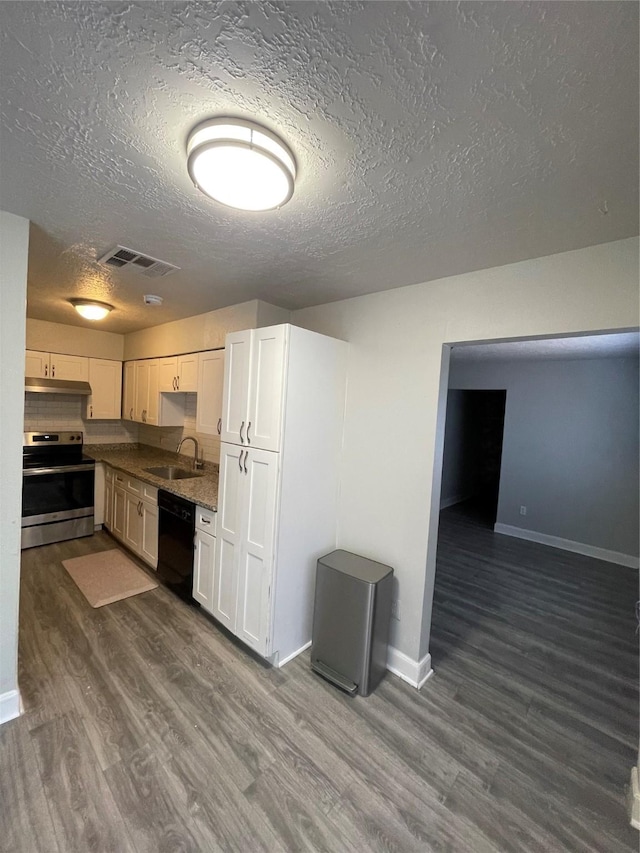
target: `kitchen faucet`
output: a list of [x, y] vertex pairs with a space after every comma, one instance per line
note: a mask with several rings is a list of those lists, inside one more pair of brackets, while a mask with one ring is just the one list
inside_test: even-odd
[[197, 439], [194, 437], [189, 435], [183, 437], [179, 443], [176, 452], [179, 453], [184, 442], [188, 440], [193, 441], [194, 445], [194, 470], [201, 470], [204, 466], [203, 454], [199, 456], [199, 445]]

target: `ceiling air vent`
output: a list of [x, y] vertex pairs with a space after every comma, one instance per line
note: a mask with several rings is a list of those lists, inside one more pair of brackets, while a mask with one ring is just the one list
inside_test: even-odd
[[167, 262], [152, 257], [122, 246], [117, 246], [98, 259], [98, 263], [111, 267], [131, 269], [144, 276], [151, 278], [163, 277], [172, 273], [180, 268]]

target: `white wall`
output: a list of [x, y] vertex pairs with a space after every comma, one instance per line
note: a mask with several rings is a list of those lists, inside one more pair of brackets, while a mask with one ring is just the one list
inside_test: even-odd
[[29, 318], [26, 322], [26, 348], [30, 350], [59, 353], [122, 361], [124, 352], [124, 335], [102, 331], [97, 329], [74, 326]]
[[23, 423], [25, 324], [29, 222], [24, 218], [0, 211], [0, 388], [0, 508], [0, 723], [17, 716], [19, 709], [17, 674], [18, 606], [19, 602], [22, 472], [21, 456]]
[[398, 582], [401, 621], [392, 623], [391, 643], [414, 662], [427, 654], [433, 593], [449, 349], [442, 344], [632, 328], [638, 326], [638, 238], [625, 240], [351, 299], [293, 312], [292, 322], [349, 341], [348, 383], [339, 526], [339, 546], [394, 566]]
[[233, 331], [240, 331], [289, 321], [289, 312], [258, 300], [248, 302], [127, 334], [125, 338], [124, 359], [129, 360], [166, 356], [215, 349], [224, 347], [226, 334]]
[[[638, 557], [639, 511], [638, 493], [639, 381], [638, 360], [633, 358], [590, 359], [487, 362], [451, 362], [449, 386], [456, 389], [507, 389], [507, 394], [497, 522], [626, 555]], [[519, 506], [527, 506], [527, 516], [520, 515]]]
[[291, 311], [273, 305], [262, 301], [258, 301], [257, 322], [257, 328], [262, 328], [291, 322]]

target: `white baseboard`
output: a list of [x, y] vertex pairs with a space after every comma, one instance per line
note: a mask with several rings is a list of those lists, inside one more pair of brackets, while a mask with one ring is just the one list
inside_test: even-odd
[[388, 650], [387, 669], [405, 681], [418, 689], [420, 689], [433, 673], [431, 666], [431, 657], [428, 653], [419, 661], [412, 659], [394, 647], [389, 646]]
[[449, 507], [457, 504], [469, 499], [472, 496], [468, 494], [460, 494], [441, 500], [440, 505], [440, 510], [445, 509]]
[[21, 712], [21, 703], [19, 690], [15, 689], [4, 693], [0, 695], [0, 724], [7, 722], [19, 716]]
[[634, 569], [640, 569], [640, 558], [633, 556], [562, 538], [526, 529], [500, 523], [495, 523], [494, 532], [546, 545], [608, 562], [617, 564]]
[[307, 649], [311, 646], [311, 641], [309, 641], [300, 648], [292, 653], [282, 660], [278, 660], [277, 664], [274, 665], [278, 668], [280, 668], [285, 665]]

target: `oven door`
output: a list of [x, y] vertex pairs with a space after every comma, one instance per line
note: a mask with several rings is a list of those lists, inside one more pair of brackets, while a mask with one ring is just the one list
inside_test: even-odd
[[23, 470], [22, 521], [22, 528], [66, 520], [94, 516], [94, 494], [95, 464], [89, 463], [73, 466], [58, 466], [28, 469]]

